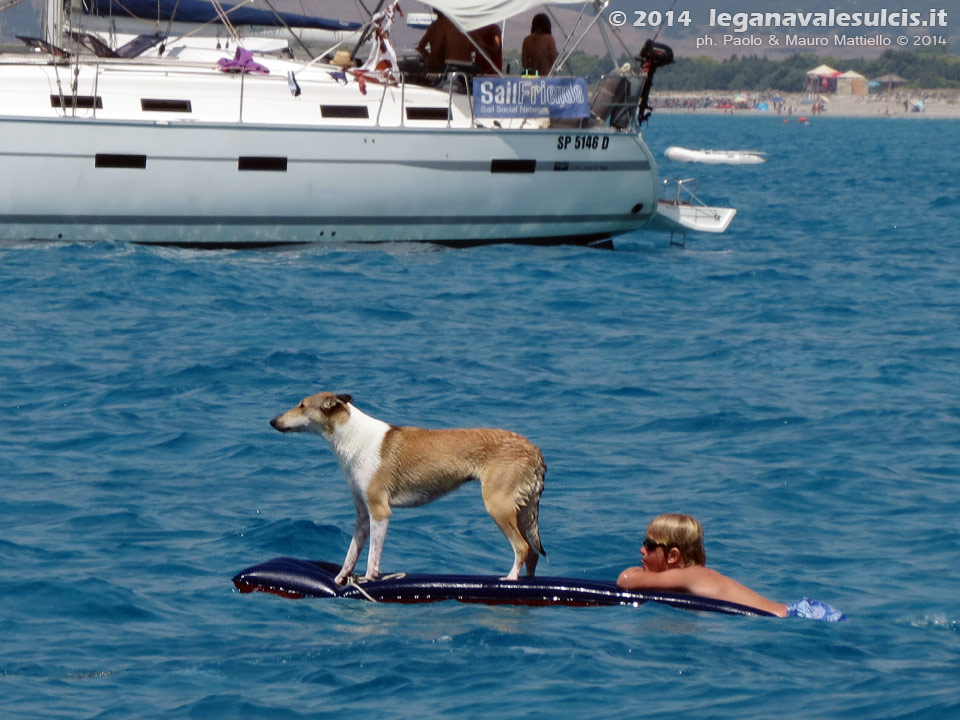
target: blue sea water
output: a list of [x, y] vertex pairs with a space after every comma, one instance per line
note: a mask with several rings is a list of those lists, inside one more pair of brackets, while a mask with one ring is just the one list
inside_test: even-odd
[[[669, 144], [767, 151], [766, 165], [739, 167], [661, 164], [664, 175], [700, 175], [704, 199], [741, 209], [727, 235], [690, 237], [682, 249], [651, 233], [621, 239], [617, 250], [511, 247], [448, 250], [416, 246], [330, 247], [258, 252], [199, 252], [115, 244], [0, 246], [0, 654], [1, 716], [15, 718], [196, 718], [365, 716], [399, 718], [677, 717], [708, 718], [943, 718], [960, 715], [960, 490], [960, 190], [956, 180], [960, 122], [817, 117], [809, 126], [767, 118], [655, 115], [646, 135], [658, 158]], [[709, 564], [779, 601], [815, 596], [846, 611], [848, 624], [696, 614], [650, 604], [636, 608], [527, 608], [440, 604], [401, 606], [239, 594], [229, 578], [244, 567], [279, 554], [340, 561], [352, 531], [352, 503], [331, 453], [319, 438], [278, 434], [268, 419], [321, 388], [351, 393], [360, 408], [391, 422], [432, 426], [501, 425], [524, 433], [542, 448], [549, 468], [541, 506], [542, 574], [611, 579], [637, 560], [645, 524], [660, 511], [689, 511], [704, 522]], [[386, 544], [384, 570], [502, 574], [510, 564], [509, 547], [469, 485], [430, 506], [395, 512]]]

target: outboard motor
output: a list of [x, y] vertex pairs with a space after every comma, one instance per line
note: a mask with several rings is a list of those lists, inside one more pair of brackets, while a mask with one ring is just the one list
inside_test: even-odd
[[648, 103], [653, 77], [657, 69], [673, 63], [674, 57], [672, 49], [668, 46], [648, 39], [636, 59], [644, 69], [646, 76], [641, 93], [638, 111], [638, 120], [641, 125], [648, 120], [652, 112]]

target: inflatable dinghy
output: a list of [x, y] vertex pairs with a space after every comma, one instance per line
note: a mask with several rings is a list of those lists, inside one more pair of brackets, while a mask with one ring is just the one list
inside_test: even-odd
[[734, 603], [679, 593], [626, 591], [618, 588], [614, 582], [557, 577], [523, 577], [514, 582], [490, 576], [397, 573], [383, 576], [375, 581], [349, 582], [341, 587], [333, 581], [340, 568], [339, 564], [282, 557], [264, 562], [241, 571], [232, 580], [241, 593], [264, 592], [288, 598], [325, 597], [349, 598], [392, 603], [419, 603], [454, 600], [466, 603], [525, 605], [534, 606], [611, 606], [620, 605], [637, 606], [646, 602], [656, 602], [688, 610], [706, 611], [745, 616], [773, 616], [766, 612]]
[[736, 150], [716, 150], [704, 149], [696, 150], [674, 146], [665, 149], [664, 156], [670, 159], [683, 162], [695, 162], [711, 164], [760, 164], [766, 161], [762, 153], [756, 151]]

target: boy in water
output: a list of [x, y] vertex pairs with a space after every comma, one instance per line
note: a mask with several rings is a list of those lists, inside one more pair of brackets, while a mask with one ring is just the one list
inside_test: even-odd
[[735, 603], [768, 612], [779, 617], [796, 616], [833, 621], [846, 620], [842, 613], [819, 601], [806, 599], [788, 605], [770, 600], [730, 578], [705, 566], [706, 556], [703, 544], [703, 527], [694, 517], [680, 514], [661, 514], [649, 524], [641, 549], [642, 566], [626, 568], [618, 577], [617, 584], [621, 589], [632, 590], [654, 589], [686, 593]]

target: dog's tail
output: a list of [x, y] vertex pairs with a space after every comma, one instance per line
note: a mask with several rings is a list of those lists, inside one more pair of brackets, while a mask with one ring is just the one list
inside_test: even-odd
[[539, 509], [539, 503], [544, 487], [544, 481], [546, 470], [546, 465], [541, 453], [537, 450], [536, 461], [532, 470], [531, 476], [518, 490], [516, 501], [517, 507], [517, 521], [519, 529], [531, 547], [545, 557], [547, 554], [541, 542], [538, 523]]

